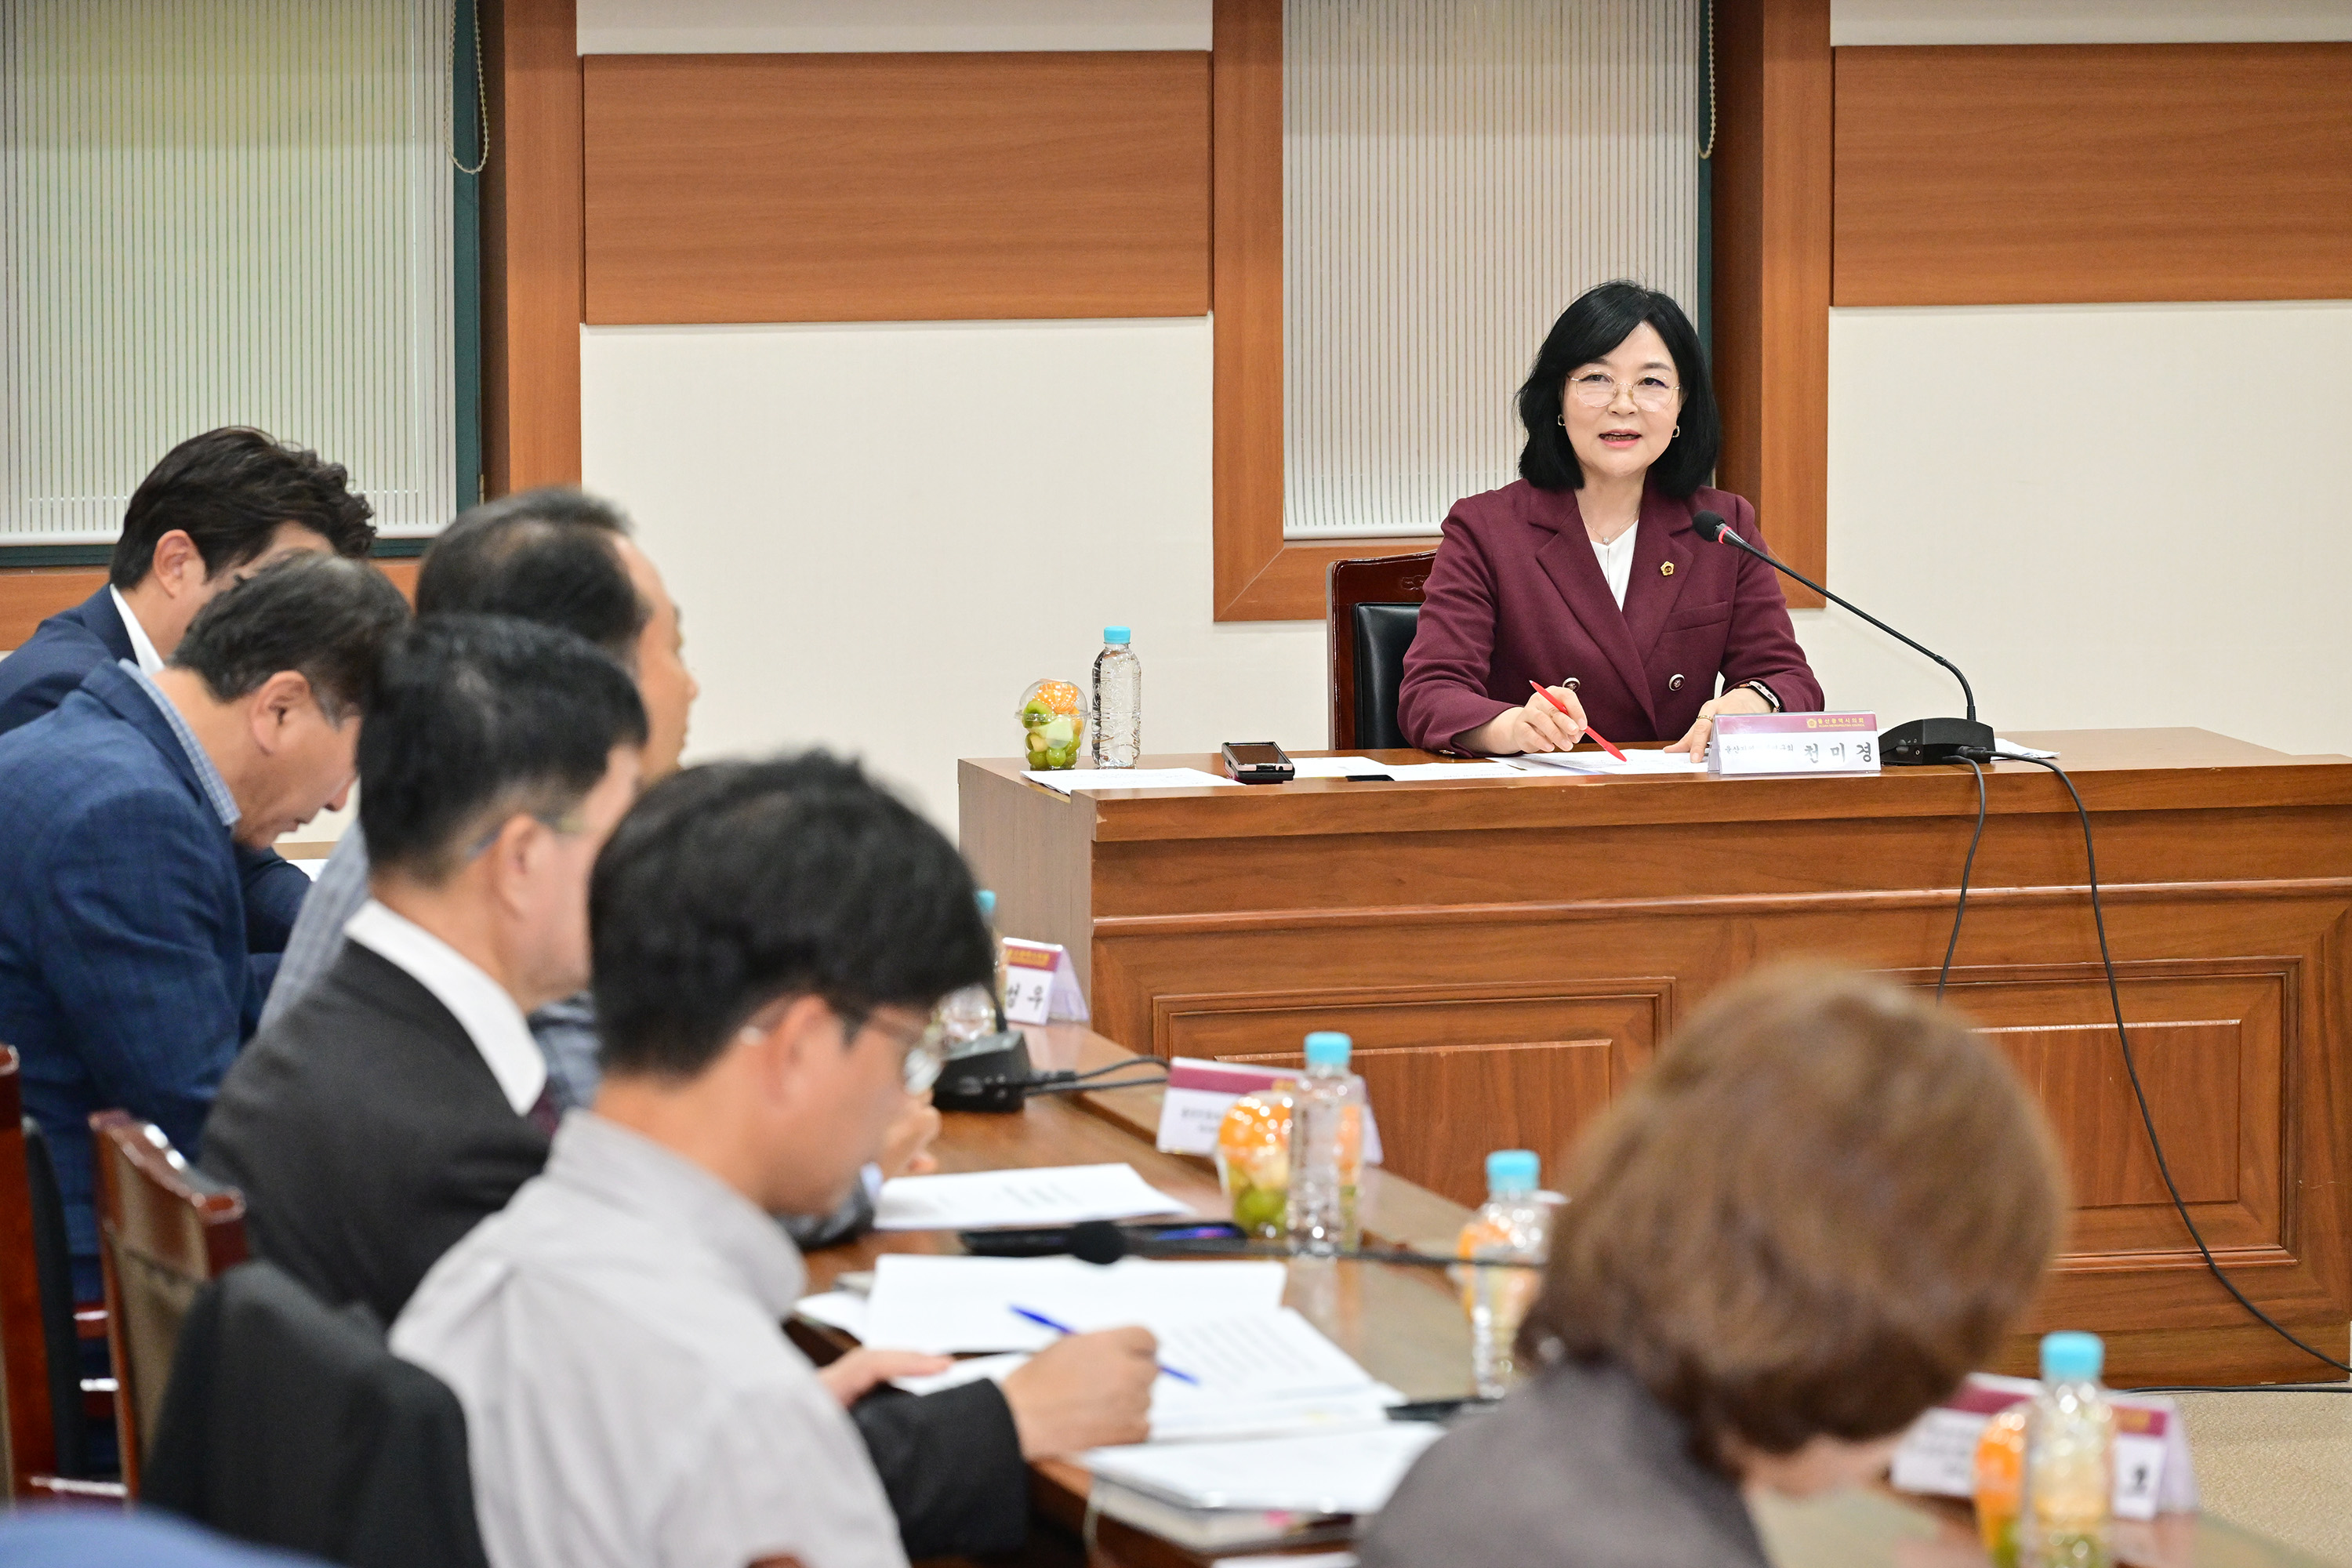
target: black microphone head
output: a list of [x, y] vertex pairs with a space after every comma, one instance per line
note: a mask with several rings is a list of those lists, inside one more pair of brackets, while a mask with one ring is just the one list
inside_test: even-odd
[[1718, 542], [1727, 526], [1726, 520], [1719, 514], [1711, 510], [1700, 510], [1695, 514], [1694, 524], [1696, 531], [1708, 542]]
[[1108, 1221], [1086, 1221], [1071, 1226], [1069, 1233], [1069, 1255], [1084, 1261], [1100, 1266], [1109, 1266], [1129, 1253], [1128, 1236], [1116, 1225]]

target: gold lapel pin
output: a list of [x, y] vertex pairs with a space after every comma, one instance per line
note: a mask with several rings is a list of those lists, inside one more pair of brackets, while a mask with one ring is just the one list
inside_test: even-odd
[[1660, 570], [1662, 576], [1673, 576], [1675, 570], [1674, 564], [1671, 561], [1661, 563]]

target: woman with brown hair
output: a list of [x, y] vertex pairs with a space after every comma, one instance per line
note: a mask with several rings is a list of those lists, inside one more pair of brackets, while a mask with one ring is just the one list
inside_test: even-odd
[[1715, 998], [1578, 1144], [1542, 1295], [1521, 1331], [1521, 1363], [1538, 1371], [1499, 1407], [1440, 1441], [1409, 1474], [1361, 1547], [1363, 1568], [1492, 1563], [1510, 1568], [1767, 1563], [1741, 1490], [1759, 1487], [1802, 1497], [1866, 1478], [1883, 1468], [1901, 1432], [1990, 1353], [2029, 1300], [2052, 1255], [2063, 1220], [2063, 1171], [2043, 1119], [2005, 1061], [1950, 1015], [1887, 983], [1819, 970], [1781, 970], [1749, 978]]

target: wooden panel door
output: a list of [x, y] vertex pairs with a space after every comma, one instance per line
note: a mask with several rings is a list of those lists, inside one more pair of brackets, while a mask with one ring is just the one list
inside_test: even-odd
[[1661, 998], [1654, 981], [1547, 993], [1489, 988], [1441, 996], [1412, 988], [1360, 988], [1171, 1000], [1166, 1037], [1172, 1055], [1302, 1068], [1300, 1042], [1308, 1030], [1329, 1028], [1349, 1033], [1381, 1131], [1386, 1169], [1458, 1202], [1474, 1205], [1485, 1199], [1484, 1158], [1494, 1149], [1525, 1147], [1538, 1152], [1549, 1180], [1580, 1128], [1645, 1066], [1662, 1030]]

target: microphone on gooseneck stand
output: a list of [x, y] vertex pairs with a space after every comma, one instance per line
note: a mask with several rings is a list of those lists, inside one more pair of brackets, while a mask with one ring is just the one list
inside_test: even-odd
[[1978, 721], [1972, 690], [1958, 667], [1738, 536], [1718, 513], [1703, 510], [1695, 515], [1694, 525], [1703, 538], [1729, 545], [1762, 561], [1949, 670], [1960, 683], [1967, 709], [1966, 719], [1935, 718], [1906, 721], [1881, 733], [1880, 749], [1884, 763], [1895, 764], [1941, 764], [1969, 760], [1971, 754], [1981, 753], [1978, 760], [1989, 760], [1997, 741], [1991, 727]]

